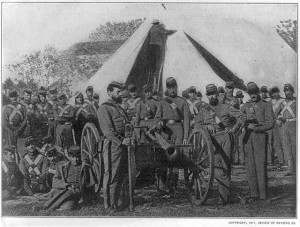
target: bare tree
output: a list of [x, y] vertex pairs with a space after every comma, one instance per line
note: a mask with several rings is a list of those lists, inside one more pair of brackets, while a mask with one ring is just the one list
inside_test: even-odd
[[297, 52], [297, 28], [298, 30], [297, 24], [297, 20], [293, 20], [289, 19], [288, 20], [282, 21], [281, 20], [279, 25], [277, 25], [277, 32], [288, 45], [296, 52]]

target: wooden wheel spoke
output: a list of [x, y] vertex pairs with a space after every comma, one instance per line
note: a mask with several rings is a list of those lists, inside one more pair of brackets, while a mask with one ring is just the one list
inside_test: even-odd
[[202, 197], [201, 185], [200, 180], [201, 179], [197, 178], [197, 183], [199, 195], [201, 200], [202, 200], [203, 196]]
[[91, 145], [92, 147], [91, 138], [91, 133], [90, 135], [91, 131], [87, 129], [87, 139], [89, 146], [89, 148], [90, 152], [92, 149]]
[[205, 144], [202, 146], [197, 159], [198, 161], [202, 156], [207, 147], [207, 143], [203, 143]]
[[203, 184], [205, 188], [207, 192], [208, 190], [208, 185], [205, 180], [203, 176], [201, 175], [203, 174], [199, 174], [200, 178], [203, 183]]
[[199, 165], [203, 163], [201, 162], [204, 162], [208, 157], [209, 159], [209, 155], [206, 155], [206, 156], [195, 164]]
[[199, 169], [204, 172], [208, 174], [210, 174], [209, 171], [201, 166], [198, 166]]
[[90, 145], [88, 142], [88, 140], [86, 136], [83, 136], [84, 141], [88, 150], [90, 151], [91, 150]]
[[81, 150], [88, 155], [90, 155], [90, 154], [87, 150], [83, 149]]

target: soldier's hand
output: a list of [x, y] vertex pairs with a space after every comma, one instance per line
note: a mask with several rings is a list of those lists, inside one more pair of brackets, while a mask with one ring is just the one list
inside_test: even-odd
[[187, 145], [187, 139], [183, 139], [183, 145]]
[[215, 133], [216, 130], [214, 126], [212, 125], [207, 125], [207, 130], [211, 133]]
[[251, 130], [254, 130], [255, 126], [254, 124], [249, 124], [247, 128]]
[[123, 145], [128, 146], [129, 146], [131, 142], [130, 139], [131, 138], [125, 138], [122, 142]]

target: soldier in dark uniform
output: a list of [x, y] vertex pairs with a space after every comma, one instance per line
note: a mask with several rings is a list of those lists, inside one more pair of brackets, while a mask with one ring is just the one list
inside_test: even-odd
[[188, 90], [187, 88], [186, 90], [182, 91], [182, 99], [183, 97], [186, 101], [189, 97]]
[[[152, 87], [146, 85], [146, 86], [143, 87], [145, 99], [140, 102], [138, 102], [136, 110], [136, 114], [135, 118], [134, 125], [139, 126], [145, 126], [149, 129], [153, 128], [153, 127], [155, 123], [154, 119], [157, 109], [159, 101], [154, 100], [152, 97]], [[148, 143], [146, 133], [147, 129], [142, 129], [137, 131], [138, 135], [137, 134], [137, 139], [139, 143]]]
[[81, 154], [80, 147], [73, 145], [69, 148], [68, 153], [69, 161], [57, 166], [53, 180], [53, 188], [52, 192], [53, 196], [48, 201], [44, 203], [44, 208], [49, 210], [53, 210], [58, 209], [59, 211], [70, 210], [74, 209], [78, 205], [80, 201], [87, 202], [92, 192], [93, 187], [95, 183], [95, 179], [92, 173], [91, 166], [81, 161]]
[[49, 165], [49, 162], [46, 157], [39, 153], [36, 147], [35, 146], [36, 141], [31, 137], [27, 137], [25, 141], [26, 152], [25, 156], [21, 159], [20, 166], [20, 170], [24, 177], [25, 177], [24, 182], [24, 189], [29, 195], [33, 195], [33, 193], [41, 192], [42, 193], [46, 193], [50, 189], [48, 184], [47, 183], [47, 177]]
[[48, 170], [47, 179], [49, 187], [52, 188], [52, 186], [53, 178], [56, 173], [57, 167], [62, 164], [66, 162], [66, 160], [63, 154], [59, 153], [56, 149], [54, 145], [50, 145], [45, 148], [45, 155], [47, 158], [49, 162], [49, 166]]
[[230, 105], [237, 109], [240, 109], [239, 104], [239, 103], [236, 97], [233, 96], [234, 90], [234, 83], [231, 81], [227, 81], [225, 85], [225, 93], [219, 95], [219, 100], [221, 103], [225, 103]]
[[261, 94], [261, 98], [266, 101], [270, 101], [271, 99], [272, 98], [268, 97], [268, 92], [269, 94], [268, 88], [266, 86], [262, 86], [260, 90]]
[[[75, 104], [73, 108], [74, 108], [75, 118], [73, 126], [75, 134], [76, 145], [81, 143], [81, 133], [83, 128], [86, 123], [86, 119], [88, 116], [88, 112], [83, 108], [82, 107], [84, 103], [83, 93], [79, 93], [75, 95]], [[85, 104], [85, 106], [90, 106], [89, 104]]]
[[[170, 140], [176, 145], [187, 144], [187, 142], [189, 131], [190, 118], [189, 107], [186, 101], [181, 97], [177, 95], [177, 84], [176, 80], [172, 76], [166, 80], [166, 97], [159, 103], [155, 118], [158, 126], [162, 128], [162, 135], [166, 140]], [[174, 195], [178, 178], [178, 168], [168, 168], [169, 174], [168, 173], [169, 184], [169, 192]], [[167, 169], [163, 168], [164, 164], [160, 167], [157, 172], [158, 182], [158, 188], [165, 191], [165, 182], [167, 174]]]
[[96, 108], [97, 111], [99, 109], [100, 97], [98, 93], [94, 93], [93, 97], [94, 101], [94, 105]]
[[241, 112], [246, 115], [246, 124], [244, 140], [245, 157], [246, 163], [246, 168], [250, 190], [251, 197], [250, 201], [267, 198], [267, 182], [266, 159], [267, 152], [266, 148], [267, 140], [267, 131], [273, 127], [275, 122], [274, 115], [271, 104], [263, 100], [260, 95], [260, 91], [258, 87], [254, 82], [247, 83], [247, 89], [251, 99], [242, 106]]
[[[235, 160], [239, 160], [238, 161], [241, 165], [245, 165], [245, 153], [244, 149], [243, 140], [245, 134], [245, 130], [243, 128], [242, 131], [239, 132], [237, 136], [238, 136], [238, 152], [236, 152], [236, 155], [239, 157], [235, 157]], [[242, 92], [243, 91], [237, 91], [236, 94], [236, 98], [238, 99], [240, 108], [244, 105], [244, 101], [243, 100], [244, 96]]]
[[[103, 148], [104, 171], [103, 182], [104, 205], [105, 209], [112, 209], [117, 210], [125, 207], [127, 201], [125, 198], [126, 191], [127, 165], [127, 151], [126, 147], [130, 145], [131, 141], [130, 138], [125, 138], [125, 123], [129, 122], [126, 112], [120, 105], [122, 103], [121, 92], [123, 85], [117, 82], [111, 82], [107, 88], [107, 92], [110, 98], [109, 100], [101, 105], [97, 113], [101, 129], [105, 137]], [[120, 194], [124, 192], [123, 196]]]
[[124, 109], [126, 110], [129, 117], [134, 118], [136, 114], [136, 108], [138, 104], [138, 103], [142, 102], [142, 98], [137, 95], [137, 89], [135, 85], [134, 84], [130, 84], [128, 87], [128, 92], [129, 90], [130, 97], [124, 105]]
[[199, 91], [196, 92], [196, 97], [195, 98], [200, 101], [202, 101], [202, 97], [203, 97], [202, 93]]
[[287, 176], [294, 175], [296, 174], [296, 166], [297, 162], [296, 155], [296, 146], [297, 142], [296, 139], [297, 117], [297, 104], [296, 99], [294, 96], [294, 87], [289, 83], [284, 85], [284, 90], [286, 98], [279, 106], [278, 113], [279, 113], [278, 118], [279, 123], [280, 121], [281, 127], [281, 131], [282, 141], [284, 153], [286, 157], [288, 166]]
[[98, 123], [96, 119], [97, 119], [97, 109], [95, 105], [95, 101], [93, 97], [94, 97], [94, 90], [92, 86], [88, 86], [86, 89], [86, 93], [87, 97], [84, 101], [83, 107], [86, 109], [88, 109], [89, 114], [90, 122], [92, 122], [97, 125], [97, 123]]
[[49, 103], [53, 106], [58, 103], [58, 97], [57, 99], [58, 93], [57, 88], [53, 87], [49, 89], [49, 96], [47, 98], [48, 103]]
[[18, 165], [16, 164], [15, 157], [16, 147], [12, 145], [7, 145], [3, 147], [2, 158], [2, 201], [10, 199], [15, 195], [16, 195], [20, 194], [23, 188], [23, 176], [19, 169]]
[[33, 136], [33, 134], [35, 130], [34, 126], [36, 119], [35, 111], [35, 107], [33, 102], [31, 98], [32, 94], [32, 91], [28, 89], [24, 90], [24, 100], [23, 100], [20, 102], [25, 108], [27, 112], [27, 122], [26, 127], [24, 132], [24, 136], [26, 137]]
[[150, 36], [149, 58], [149, 60], [150, 65], [149, 70], [150, 74], [157, 74], [157, 72], [159, 65], [158, 65], [161, 60], [162, 53], [164, 50], [163, 48], [165, 43], [168, 36], [173, 34], [177, 31], [175, 30], [166, 30], [163, 24], [162, 24], [156, 19], [152, 22], [153, 25], [149, 32]]
[[[282, 141], [280, 134], [280, 128], [279, 124], [282, 122], [276, 122], [278, 121], [277, 119], [274, 126], [271, 131], [270, 129], [269, 139], [269, 143], [272, 150], [272, 154], [275, 154], [278, 158], [279, 163], [278, 164], [278, 170], [282, 170], [281, 166], [285, 165], [284, 154], [283, 152]], [[275, 117], [276, 120], [277, 118], [279, 114], [279, 108], [280, 104], [284, 101], [284, 99], [280, 97], [280, 92], [279, 88], [275, 86], [270, 89], [269, 93], [271, 100], [269, 101], [272, 105], [273, 110]], [[267, 157], [270, 158], [272, 157]]]
[[152, 98], [157, 101], [161, 101], [161, 97], [159, 92], [155, 90], [154, 90], [152, 94]]
[[61, 94], [58, 98], [59, 99], [59, 103], [53, 107], [54, 117], [57, 126], [56, 127], [56, 140], [55, 144], [60, 147], [64, 149], [74, 144], [72, 133], [72, 123], [74, 119], [75, 113], [74, 114], [74, 109], [71, 105], [67, 104], [67, 98], [65, 94]]
[[[27, 122], [27, 114], [26, 110], [24, 106], [17, 102], [18, 94], [16, 91], [11, 91], [9, 95], [10, 99], [10, 103], [7, 105], [3, 107], [2, 114], [2, 124], [4, 135], [3, 133], [4, 143], [6, 145], [13, 145], [17, 148], [17, 141], [18, 139], [21, 135], [26, 126]], [[18, 152], [16, 154], [17, 164], [20, 160], [20, 156]]]
[[219, 86], [218, 89], [218, 91], [219, 95], [220, 95], [225, 93], [225, 90], [223, 86]]
[[[214, 157], [215, 173], [215, 177], [219, 185], [218, 189], [219, 191], [219, 204], [224, 205], [231, 202], [231, 181], [231, 157], [233, 150], [233, 139], [232, 134], [239, 130], [242, 125], [243, 121], [242, 115], [240, 111], [228, 104], [220, 103], [218, 96], [218, 92], [217, 88], [214, 84], [210, 84], [206, 86], [206, 94], [209, 100], [209, 105], [207, 105], [201, 109], [195, 119], [195, 128], [197, 128], [198, 124], [207, 125], [208, 129], [212, 136], [211, 138], [214, 145], [216, 149]], [[232, 118], [236, 118], [234, 126], [233, 124]]]
[[35, 138], [42, 138], [48, 135], [54, 138], [54, 122], [53, 107], [46, 99], [47, 92], [43, 89], [38, 90], [38, 98], [39, 102], [35, 103], [37, 119]]

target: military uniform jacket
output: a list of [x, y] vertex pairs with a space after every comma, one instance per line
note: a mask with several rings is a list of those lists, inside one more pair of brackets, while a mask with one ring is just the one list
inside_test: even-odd
[[219, 98], [220, 103], [222, 103], [230, 105], [237, 109], [240, 109], [240, 106], [237, 98], [233, 96], [230, 97], [225, 94], [227, 93], [222, 93], [224, 94], [220, 94], [218, 100]]
[[49, 162], [47, 158], [41, 154], [39, 154], [36, 156], [31, 156], [28, 154], [26, 154], [23, 159], [21, 159], [20, 165], [20, 169], [21, 173], [25, 176], [29, 176], [28, 175], [32, 178], [40, 178], [44, 176], [44, 175], [48, 173], [49, 166]]
[[208, 104], [199, 100], [196, 99], [192, 100], [188, 99], [186, 100], [189, 106], [189, 108], [192, 120], [196, 115], [197, 115], [200, 109], [207, 105], [208, 105]]
[[279, 113], [278, 118], [282, 117], [288, 120], [289, 121], [296, 121], [297, 117], [297, 113], [296, 111], [297, 107], [297, 103], [295, 98], [292, 99], [294, 100], [288, 100], [286, 99], [280, 103], [279, 107], [277, 112]]
[[275, 117], [277, 117], [279, 113], [279, 109], [280, 105], [284, 100], [284, 99], [280, 97], [279, 99], [271, 99], [269, 102], [271, 103], [273, 111], [275, 115]]
[[126, 112], [121, 106], [112, 100], [108, 100], [107, 102], [102, 104], [99, 108], [97, 113], [100, 126], [101, 129], [105, 137], [111, 141], [119, 146], [120, 146], [124, 138], [125, 128], [125, 122], [129, 122]]
[[41, 102], [36, 103], [35, 106], [36, 112], [39, 119], [45, 121], [45, 122], [49, 120], [54, 120], [53, 106], [48, 102], [47, 101], [43, 103]]
[[71, 105], [67, 104], [63, 106], [61, 105], [54, 105], [53, 109], [54, 117], [55, 121], [56, 121], [61, 124], [68, 122], [69, 122], [73, 121], [75, 113], [74, 114], [74, 109]]
[[198, 114], [195, 119], [195, 123], [206, 124], [211, 124], [215, 125], [216, 130], [219, 131], [223, 131], [226, 127], [232, 128], [237, 127], [242, 124], [244, 119], [242, 114], [241, 112], [230, 105], [221, 103], [220, 103], [215, 106], [209, 105], [207, 105], [203, 108], [201, 108]]
[[[157, 121], [162, 120], [164, 121], [173, 120], [178, 122], [182, 121], [183, 125], [184, 136], [184, 140], [188, 138], [189, 126], [189, 121], [190, 115], [188, 103], [181, 97], [177, 96], [175, 98], [167, 97], [164, 99], [159, 103], [155, 118], [156, 118]], [[168, 103], [172, 101], [172, 104]]]
[[11, 163], [10, 163], [3, 161], [2, 162], [2, 190], [11, 190], [9, 189], [13, 187], [17, 188], [21, 188], [21, 186], [23, 183], [23, 176], [19, 169], [19, 168], [15, 162]]
[[26, 125], [27, 114], [26, 110], [24, 106], [18, 103], [12, 103], [3, 107], [2, 114], [2, 125], [3, 127], [11, 130], [15, 130], [20, 129]]
[[27, 112], [28, 116], [34, 115], [35, 113], [35, 106], [33, 102], [32, 101], [28, 101], [22, 100], [20, 103], [24, 106]]
[[97, 109], [95, 105], [94, 100], [84, 99], [84, 104], [82, 105], [83, 109], [84, 109], [89, 113], [95, 117], [97, 117]]
[[154, 119], [155, 115], [156, 114], [159, 102], [157, 101], [152, 98], [149, 99], [141, 101], [143, 102], [138, 102], [136, 109], [136, 117], [135, 121], [138, 126], [140, 122], [140, 121], [146, 119]]
[[166, 30], [163, 26], [162, 24], [156, 24], [158, 25], [153, 25], [149, 32], [150, 34], [150, 45], [153, 45], [162, 46], [164, 42], [165, 36], [172, 34], [174, 32], [171, 30]]
[[132, 98], [127, 100], [124, 105], [124, 108], [127, 112], [130, 117], [133, 116], [135, 116], [137, 111], [137, 107], [139, 103], [143, 101], [141, 97], [135, 97], [137, 98], [133, 99]]
[[261, 132], [265, 132], [269, 130], [274, 126], [275, 122], [274, 115], [271, 104], [261, 99], [260, 101], [256, 102], [249, 101], [244, 104], [241, 110], [242, 113], [246, 115], [246, 120], [253, 119], [257, 120], [258, 124], [257, 125], [254, 129], [254, 132], [260, 133]]
[[90, 166], [84, 163], [81, 164], [83, 165], [76, 166], [72, 165], [70, 161], [69, 161], [65, 163], [57, 166], [56, 172], [53, 179], [53, 188], [60, 189], [66, 189], [66, 187], [72, 184], [80, 188], [83, 186], [88, 187], [90, 187], [94, 185], [97, 179], [95, 177]]

